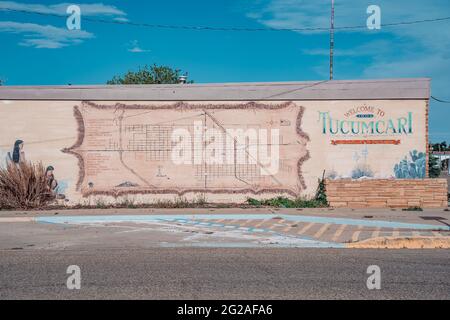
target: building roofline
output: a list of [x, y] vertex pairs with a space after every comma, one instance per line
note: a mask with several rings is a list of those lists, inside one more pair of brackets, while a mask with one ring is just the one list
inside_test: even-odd
[[55, 86], [0, 86], [0, 100], [64, 100], [119, 101], [204, 101], [271, 100], [275, 101], [288, 100], [372, 100], [395, 99], [429, 99], [430, 93], [430, 78], [405, 78], [403, 79], [347, 80], [288, 82], [260, 82], [226, 83], [180, 84], [140, 85], [77, 85]]

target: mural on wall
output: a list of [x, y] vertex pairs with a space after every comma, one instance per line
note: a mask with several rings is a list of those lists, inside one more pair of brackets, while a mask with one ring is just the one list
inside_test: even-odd
[[369, 178], [373, 178], [374, 174], [368, 162], [369, 149], [368, 149], [367, 145], [364, 145], [364, 146], [360, 152], [356, 151], [353, 154], [354, 167], [353, 168], [351, 172], [351, 178], [354, 179]]
[[8, 163], [12, 163], [17, 164], [21, 162], [25, 162], [26, 161], [24, 149], [24, 141], [20, 140], [16, 140], [14, 144], [12, 154], [8, 152]]
[[[0, 154], [3, 160], [0, 163], [0, 169], [7, 169], [8, 166], [17, 166], [17, 168], [21, 168], [21, 164], [28, 163], [25, 154], [25, 150], [24, 146], [25, 144], [23, 140], [19, 139], [15, 141], [11, 151], [4, 152], [3, 150], [0, 150]], [[58, 199], [64, 199], [66, 195], [62, 194], [67, 190], [68, 185], [67, 181], [63, 181], [60, 185], [54, 174], [55, 168], [51, 165], [46, 168], [45, 173], [45, 179], [48, 191]]]
[[374, 176], [374, 174], [369, 165], [365, 164], [361, 164], [363, 165], [358, 165], [352, 170], [351, 177], [352, 179], [369, 178], [373, 178]]
[[9, 156], [8, 152], [1, 148], [0, 149], [0, 169], [6, 168], [7, 165], [9, 160]]
[[282, 193], [298, 196], [306, 187], [301, 166], [310, 157], [306, 146], [310, 138], [302, 131], [303, 107], [290, 102], [276, 104], [251, 102], [243, 103], [156, 103], [141, 105], [112, 104], [102, 105], [87, 101], [73, 108], [78, 125], [78, 138], [75, 145], [62, 151], [77, 157], [79, 165], [79, 180], [76, 187], [84, 196], [95, 195], [109, 195], [115, 197], [128, 194], [184, 194], [190, 192], [223, 193], [249, 193], [253, 194], [272, 193]]
[[[7, 129], [0, 136], [0, 165], [13, 162], [15, 152], [19, 160], [42, 162], [45, 167], [54, 166], [53, 176], [57, 183], [56, 194], [63, 194], [74, 204], [90, 200], [82, 198], [97, 194], [101, 200], [114, 201], [113, 197], [130, 195], [139, 202], [170, 199], [178, 195], [194, 197], [194, 192], [204, 193], [209, 201], [240, 201], [255, 194], [262, 198], [269, 198], [279, 194], [310, 197], [314, 196], [318, 180], [324, 173], [331, 178], [377, 179], [396, 178], [394, 168], [405, 157], [408, 163], [418, 161], [410, 156], [409, 151], [426, 152], [426, 101], [412, 100], [392, 100], [370, 101], [354, 100], [324, 101], [193, 101], [187, 102], [159, 101], [98, 102], [80, 101], [36, 101], [26, 100], [4, 105], [0, 102], [0, 126]], [[409, 171], [397, 169], [399, 176], [423, 176], [423, 173], [411, 175]]]
[[55, 169], [54, 167], [50, 165], [46, 169], [45, 175], [47, 184], [47, 189], [54, 195], [59, 199], [64, 199], [65, 197], [64, 193], [67, 187], [67, 185], [66, 181], [64, 181], [58, 182], [55, 177], [54, 173]]
[[396, 178], [401, 179], [421, 179], [425, 178], [426, 172], [426, 154], [423, 152], [419, 152], [416, 150], [414, 150], [409, 153], [409, 159], [407, 155], [400, 163], [395, 165], [394, 170]]
[[[417, 151], [411, 153], [412, 161], [405, 161], [395, 167], [395, 171], [390, 176], [385, 173], [379, 173], [374, 171], [371, 166], [372, 162], [368, 160], [369, 150], [368, 146], [372, 146], [371, 150], [378, 146], [378, 155], [380, 155], [380, 151], [384, 153], [389, 148], [395, 148], [401, 145], [403, 138], [414, 134], [414, 128], [413, 113], [408, 111], [396, 116], [391, 116], [384, 109], [380, 107], [363, 104], [349, 109], [340, 115], [333, 114], [329, 111], [319, 111], [318, 121], [320, 125], [322, 134], [329, 137], [331, 145], [336, 147], [339, 153], [352, 153], [352, 157], [349, 156], [347, 162], [352, 162], [352, 167], [350, 171], [338, 171], [333, 167], [328, 174], [328, 178], [332, 179], [349, 178], [354, 179], [377, 178], [389, 178], [394, 176], [398, 177], [409, 178], [421, 177], [425, 175], [425, 170], [421, 158], [424, 154]], [[386, 148], [379, 148], [385, 144]]]
[[[351, 109], [344, 113], [343, 118], [334, 118], [329, 111], [323, 112], [319, 110], [319, 121], [322, 126], [322, 134], [350, 136], [378, 136], [401, 135], [408, 135], [413, 134], [413, 127], [412, 112], [406, 112], [404, 116], [394, 118], [386, 117], [386, 112], [381, 108], [373, 106], [363, 105]], [[379, 143], [384, 144], [398, 144], [398, 140], [378, 140], [352, 140], [332, 141], [333, 144], [339, 144], [340, 141], [343, 144], [375, 144]]]
[[24, 141], [20, 140], [16, 140], [13, 145], [11, 151], [5, 151], [1, 149], [0, 150], [0, 166], [1, 168], [5, 168], [10, 164], [19, 164], [20, 162], [24, 162], [26, 161], [24, 148]]

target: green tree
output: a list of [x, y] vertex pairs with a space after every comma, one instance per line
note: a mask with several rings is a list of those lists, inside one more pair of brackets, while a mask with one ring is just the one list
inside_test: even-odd
[[[139, 71], [129, 71], [122, 76], [115, 76], [106, 83], [109, 85], [121, 85], [144, 84], [174, 84], [179, 83], [179, 78], [181, 74], [181, 70], [172, 68], [167, 66], [159, 66], [154, 64], [151, 66], [145, 66], [137, 70]], [[193, 81], [188, 81], [188, 83], [193, 83]]]
[[439, 162], [438, 158], [430, 154], [429, 157], [429, 164], [428, 162], [429, 170], [429, 177], [432, 178], [436, 178], [440, 176], [441, 172], [440, 162]]
[[433, 151], [438, 151], [436, 152], [443, 151], [450, 151], [450, 145], [447, 144], [447, 142], [443, 141], [444, 142], [432, 144], [432, 147]]

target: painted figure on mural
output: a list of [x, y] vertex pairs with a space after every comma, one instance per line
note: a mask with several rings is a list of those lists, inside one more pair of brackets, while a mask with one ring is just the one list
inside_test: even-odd
[[57, 198], [55, 199], [65, 199], [65, 195], [64, 194], [60, 194], [60, 189], [65, 189], [59, 187], [59, 184], [55, 177], [54, 172], [54, 167], [50, 165], [46, 168], [45, 177], [47, 185], [47, 189]]
[[54, 175], [54, 167], [52, 166], [48, 166], [46, 170], [45, 175], [48, 190], [55, 194], [57, 193], [58, 183]]
[[11, 163], [18, 164], [26, 161], [25, 158], [25, 154], [23, 150], [24, 146], [24, 142], [21, 140], [16, 140], [14, 144], [12, 155], [10, 154], [12, 153], [8, 152], [8, 162]]

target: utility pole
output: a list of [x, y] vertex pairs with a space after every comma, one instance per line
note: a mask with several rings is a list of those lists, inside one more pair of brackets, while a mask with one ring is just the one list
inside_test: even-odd
[[330, 80], [333, 80], [333, 60], [334, 40], [334, 0], [331, 0], [331, 17], [330, 36]]

